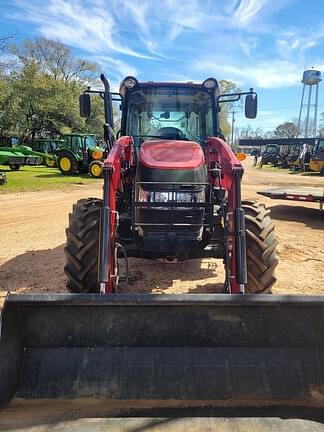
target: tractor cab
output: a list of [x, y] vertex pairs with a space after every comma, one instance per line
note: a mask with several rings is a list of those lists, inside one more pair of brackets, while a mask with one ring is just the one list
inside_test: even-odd
[[319, 171], [323, 176], [324, 174], [324, 139], [318, 139], [311, 156], [310, 163], [310, 169], [313, 171]]
[[78, 155], [79, 159], [83, 161], [87, 161], [88, 157], [88, 151], [92, 149], [92, 148], [96, 146], [95, 139], [95, 135], [75, 134], [64, 134], [65, 144], [66, 148], [69, 148], [73, 153]]
[[280, 151], [280, 147], [276, 144], [268, 144], [265, 149], [264, 153], [271, 154], [278, 154]]
[[166, 140], [173, 140], [199, 143], [202, 147], [206, 147], [208, 136], [217, 136], [217, 120], [215, 98], [219, 93], [219, 88], [216, 80], [210, 80], [214, 87], [209, 88], [191, 83], [175, 84], [155, 83], [137, 83], [132, 89], [130, 86], [134, 79], [123, 80], [119, 93], [125, 96], [123, 104], [122, 119], [122, 135], [129, 135], [133, 137], [137, 156], [142, 144], [147, 141]]
[[267, 144], [261, 158], [260, 165], [260, 167], [269, 163], [276, 166], [281, 160], [280, 155], [280, 146], [276, 144]]

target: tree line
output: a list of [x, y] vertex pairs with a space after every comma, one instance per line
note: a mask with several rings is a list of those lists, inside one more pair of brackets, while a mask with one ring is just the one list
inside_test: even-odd
[[[298, 126], [298, 120], [284, 122], [280, 124], [272, 131], [265, 131], [259, 127], [254, 129], [250, 126], [242, 128], [236, 128], [235, 132], [235, 136], [237, 140], [241, 138], [244, 139], [251, 139], [292, 138], [296, 138], [301, 135]], [[321, 113], [320, 126], [316, 135], [318, 137], [324, 137], [324, 113]]]

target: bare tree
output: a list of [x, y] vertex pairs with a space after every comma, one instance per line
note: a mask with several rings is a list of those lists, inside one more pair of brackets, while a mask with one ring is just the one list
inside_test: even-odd
[[274, 135], [277, 137], [288, 138], [294, 138], [298, 136], [298, 126], [293, 122], [285, 122], [279, 125], [278, 125], [274, 131]]
[[74, 80], [90, 81], [98, 74], [97, 70], [98, 68], [96, 64], [83, 59], [76, 58], [69, 47], [59, 42], [41, 37], [39, 37], [34, 40], [27, 39], [22, 46], [13, 46], [11, 51], [18, 57], [23, 64], [27, 64], [34, 61], [38, 66], [41, 72], [53, 76], [55, 80], [62, 80], [69, 81]]
[[264, 133], [262, 129], [263, 128], [258, 128], [254, 129], [249, 125], [244, 128], [242, 128], [239, 132], [239, 138], [243, 138], [245, 139], [249, 138], [254, 139], [260, 139], [264, 138]]
[[0, 51], [1, 55], [0, 60], [0, 71], [1, 75], [8, 69], [13, 66], [12, 65], [12, 59], [10, 56], [6, 56], [9, 43], [13, 38], [15, 36], [11, 35], [8, 35], [0, 37]]

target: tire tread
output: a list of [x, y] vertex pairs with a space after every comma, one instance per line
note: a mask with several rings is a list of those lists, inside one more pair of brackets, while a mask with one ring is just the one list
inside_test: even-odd
[[275, 226], [270, 217], [270, 210], [265, 208], [265, 205], [251, 201], [242, 201], [242, 207], [245, 212], [246, 235], [247, 255], [247, 271], [248, 275], [246, 289], [246, 293], [257, 293], [270, 294], [273, 286], [276, 282], [275, 270], [278, 264], [278, 259], [276, 251], [277, 241], [274, 232]]
[[64, 269], [68, 279], [66, 287], [69, 291], [74, 293], [89, 292], [94, 293], [99, 292], [98, 273], [99, 228], [100, 222], [100, 213], [102, 205], [102, 200], [96, 198], [80, 199], [73, 207], [73, 211], [69, 215], [69, 226], [66, 230], [66, 244], [65, 251], [66, 263]]

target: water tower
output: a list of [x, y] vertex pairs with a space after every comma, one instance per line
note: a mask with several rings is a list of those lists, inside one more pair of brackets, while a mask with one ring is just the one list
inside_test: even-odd
[[[321, 81], [321, 72], [314, 69], [304, 71], [302, 80], [303, 86], [301, 102], [299, 114], [298, 125], [299, 136], [306, 137], [311, 136], [315, 137], [317, 132], [317, 123], [318, 101], [319, 84]], [[315, 85], [315, 97], [312, 98], [313, 88]], [[308, 96], [306, 96], [307, 102], [304, 101], [305, 95], [308, 90]], [[306, 109], [306, 116], [303, 117], [303, 110]]]

